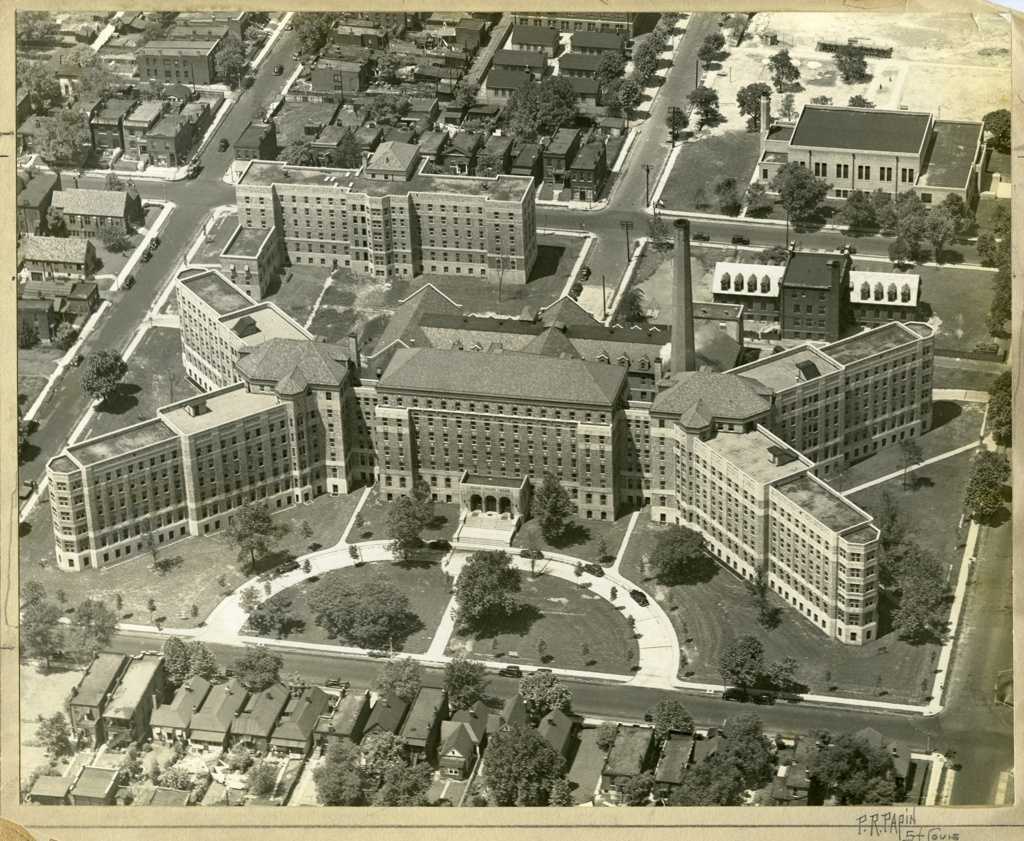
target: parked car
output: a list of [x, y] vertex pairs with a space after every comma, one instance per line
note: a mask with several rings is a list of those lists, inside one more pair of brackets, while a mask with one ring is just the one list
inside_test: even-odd
[[643, 607], [649, 606], [649, 601], [647, 595], [642, 591], [638, 589], [634, 589], [630, 591], [630, 595], [637, 604]]
[[125, 289], [130, 289], [134, 286], [135, 282], [134, 275], [129, 275], [125, 280], [124, 285], [123, 285]]
[[735, 245], [750, 245], [750, 239], [742, 235], [734, 235], [731, 239], [731, 243]]
[[692, 236], [693, 239], [699, 241], [710, 241], [711, 238], [709, 234], [705, 232], [694, 232]]
[[80, 366], [84, 360], [84, 356], [82, 354], [78, 354], [71, 360], [70, 365], [76, 368]]
[[436, 550], [448, 550], [452, 548], [450, 541], [443, 539], [437, 539], [428, 542], [428, 548]]
[[535, 672], [551, 673], [553, 669], [545, 667], [540, 667], [542, 668], [537, 668], [536, 667]]
[[154, 236], [150, 242], [149, 249], [152, 251], [159, 247], [161, 241], [159, 236]]
[[522, 671], [520, 667], [516, 665], [507, 665], [500, 670], [498, 674], [511, 677], [522, 677]]
[[344, 686], [346, 689], [350, 683], [347, 681], [342, 681], [342, 679], [336, 677], [334, 678], [330, 678], [325, 681], [325, 686], [335, 688]]
[[590, 278], [592, 271], [588, 266], [584, 266], [580, 271], [579, 276], [580, 280], [584, 281]]
[[285, 574], [299, 568], [301, 564], [295, 560], [290, 560], [282, 563], [275, 567], [275, 573], [279, 575]]
[[145, 263], [149, 261], [152, 257], [152, 252], [148, 247], [143, 253], [140, 258], [141, 262]]
[[594, 563], [588, 563], [583, 566], [584, 571], [596, 577], [603, 577], [605, 573], [604, 569], [600, 564]]
[[755, 704], [766, 705], [773, 705], [775, 701], [774, 697], [771, 693], [763, 692], [753, 694], [752, 699]]
[[735, 701], [743, 703], [747, 702], [749, 699], [749, 695], [745, 690], [738, 688], [728, 688], [723, 694], [723, 700], [730, 701]]
[[276, 64], [273, 69], [273, 75], [278, 76], [283, 75], [284, 69], [283, 64]]
[[520, 551], [521, 557], [537, 560], [543, 559], [544, 556], [542, 551], [538, 549], [525, 548]]
[[227, 138], [222, 138], [218, 144], [218, 150], [221, 152], [227, 151], [229, 147], [229, 142]]

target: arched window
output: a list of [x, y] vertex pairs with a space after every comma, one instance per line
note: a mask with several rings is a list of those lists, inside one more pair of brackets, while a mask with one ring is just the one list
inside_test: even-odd
[[871, 298], [871, 292], [870, 285], [866, 280], [861, 284], [860, 291], [860, 296], [861, 300], [866, 300]]
[[761, 293], [768, 293], [771, 287], [771, 283], [770, 279], [768, 275], [764, 275], [761, 280], [760, 289]]
[[730, 273], [726, 272], [722, 274], [720, 281], [722, 291], [723, 290], [729, 290], [731, 283], [731, 278]]
[[738, 273], [735, 277], [733, 287], [735, 291], [742, 291], [744, 284], [744, 278], [742, 273]]
[[873, 289], [874, 293], [874, 300], [883, 300], [884, 294], [883, 286], [880, 282], [876, 282]]
[[892, 302], [897, 300], [897, 289], [895, 283], [890, 283], [887, 289], [887, 297], [888, 301]]
[[903, 284], [901, 288], [901, 301], [905, 303], [911, 301], [911, 290], [908, 284]]
[[752, 274], [747, 280], [747, 292], [753, 292], [757, 291], [757, 278]]

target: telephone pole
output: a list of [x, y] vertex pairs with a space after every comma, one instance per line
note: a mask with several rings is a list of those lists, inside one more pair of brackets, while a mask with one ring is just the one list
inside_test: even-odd
[[650, 205], [650, 172], [654, 165], [648, 162], [643, 165], [645, 173], [645, 207]]
[[602, 310], [603, 314], [602, 319], [607, 318], [607, 308], [605, 274], [602, 274], [601, 278], [602, 286]]
[[630, 232], [635, 224], [630, 221], [621, 221], [620, 226], [623, 230], [625, 234], [627, 264], [631, 257], [630, 236]]

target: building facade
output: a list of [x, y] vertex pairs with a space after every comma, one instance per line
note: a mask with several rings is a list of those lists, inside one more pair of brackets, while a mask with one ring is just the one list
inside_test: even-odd
[[209, 84], [216, 81], [215, 54], [221, 41], [215, 40], [185, 40], [177, 41], [165, 40], [148, 42], [137, 50], [137, 64], [141, 78], [169, 83], [200, 84]]

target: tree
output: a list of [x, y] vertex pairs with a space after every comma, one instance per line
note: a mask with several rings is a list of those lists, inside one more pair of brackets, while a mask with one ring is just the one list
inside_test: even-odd
[[868, 786], [874, 781], [891, 781], [893, 773], [892, 757], [884, 747], [874, 747], [862, 736], [844, 733], [836, 736], [828, 747], [819, 749], [809, 768], [809, 775], [835, 795], [842, 805], [857, 805], [864, 802], [865, 793], [873, 789]]
[[1013, 399], [1011, 375], [1009, 371], [1005, 371], [997, 377], [990, 387], [989, 392], [990, 397], [988, 405], [988, 424], [993, 433], [996, 443], [1002, 446], [1010, 446], [1012, 442], [1012, 431]]
[[362, 162], [362, 150], [351, 129], [346, 129], [341, 135], [335, 148], [331, 154], [331, 162], [333, 166], [341, 168], [358, 168]]
[[364, 648], [381, 648], [402, 643], [417, 625], [417, 617], [411, 610], [408, 596], [393, 585], [386, 575], [380, 572], [375, 572], [366, 579], [356, 580], [343, 576], [326, 576], [316, 583], [308, 595], [307, 603], [317, 625], [323, 628], [331, 638]]
[[387, 768], [383, 774], [381, 787], [373, 797], [372, 804], [376, 806], [421, 806], [430, 805], [426, 794], [433, 780], [432, 768], [429, 763], [423, 762], [411, 767], [403, 764], [396, 764]]
[[68, 649], [75, 653], [81, 662], [91, 658], [107, 646], [116, 627], [117, 616], [98, 600], [86, 599], [77, 606], [67, 634]]
[[622, 78], [624, 74], [626, 63], [625, 57], [621, 52], [615, 51], [603, 53], [595, 72], [595, 77], [601, 86], [605, 87], [613, 81]]
[[779, 661], [769, 664], [765, 676], [772, 687], [780, 691], [786, 692], [795, 690], [798, 682], [796, 677], [799, 669], [799, 662], [790, 655]]
[[660, 249], [671, 247], [672, 244], [668, 227], [664, 219], [659, 216], [651, 216], [648, 222], [648, 235], [651, 242], [655, 248]]
[[164, 660], [164, 671], [169, 683], [176, 687], [181, 685], [190, 677], [190, 662], [188, 646], [180, 637], [172, 636], [165, 640], [162, 649]]
[[631, 116], [633, 112], [642, 100], [642, 89], [638, 82], [632, 79], [624, 79], [618, 88], [617, 95], [618, 103], [622, 110], [626, 112], [627, 116]]
[[820, 95], [811, 98], [811, 104], [832, 105], [832, 98], [826, 95]]
[[853, 95], [848, 101], [848, 107], [865, 108], [871, 109], [875, 107], [875, 103], [871, 102], [861, 95]]
[[18, 56], [16, 60], [16, 77], [18, 85], [27, 92], [34, 111], [38, 113], [48, 112], [53, 104], [60, 102], [61, 92], [59, 83], [50, 66], [41, 62], [28, 61]]
[[26, 607], [40, 603], [46, 599], [46, 591], [43, 585], [39, 581], [29, 580], [21, 588], [21, 605], [23, 610]]
[[379, 731], [372, 734], [364, 739], [361, 746], [364, 779], [369, 786], [376, 788], [381, 784], [384, 775], [389, 767], [405, 764], [405, 753], [406, 747], [403, 739], [396, 734], [388, 731]]
[[655, 738], [659, 743], [665, 740], [671, 731], [686, 733], [693, 733], [693, 721], [692, 717], [684, 705], [678, 701], [671, 699], [663, 699], [658, 701], [652, 714]]
[[230, 33], [223, 38], [214, 55], [215, 74], [218, 79], [228, 84], [235, 89], [248, 68], [244, 47], [240, 39], [235, 35]]
[[189, 677], [197, 676], [209, 681], [216, 677], [220, 671], [219, 666], [212, 652], [200, 641], [192, 641], [187, 644], [189, 663]]
[[771, 210], [774, 205], [774, 201], [768, 194], [765, 185], [758, 181], [750, 184], [747, 189], [744, 199], [747, 209], [748, 215], [755, 216], [760, 216]]
[[753, 596], [758, 608], [758, 621], [761, 626], [769, 630], [777, 627], [780, 621], [780, 609], [772, 604], [769, 597], [771, 589], [766, 569], [762, 566], [757, 569], [754, 577], [747, 580], [747, 587]]
[[666, 116], [666, 124], [670, 134], [671, 141], [673, 145], [680, 135], [688, 126], [688, 116], [684, 109], [677, 106], [673, 106], [668, 109]]
[[797, 115], [797, 110], [795, 104], [795, 96], [791, 93], [787, 93], [782, 100], [780, 111], [782, 117], [787, 120], [793, 120]]
[[755, 789], [765, 785], [771, 778], [775, 767], [772, 745], [764, 733], [761, 721], [754, 714], [739, 714], [728, 721], [722, 730], [723, 744], [719, 751], [719, 755], [723, 761], [737, 769], [741, 775], [744, 789]]
[[39, 336], [38, 331], [34, 322], [20, 317], [17, 322], [17, 341], [19, 349], [30, 349], [39, 343]]
[[742, 207], [741, 201], [735, 178], [730, 177], [726, 177], [717, 180], [713, 189], [717, 199], [720, 213], [733, 216], [738, 215]]
[[975, 455], [972, 474], [965, 491], [964, 510], [973, 520], [986, 521], [1003, 508], [1003, 489], [1010, 475], [1009, 462], [1004, 454], [984, 450]]
[[389, 660], [384, 665], [375, 682], [375, 690], [384, 697], [395, 697], [410, 703], [417, 697], [422, 683], [422, 670], [418, 662], [408, 657], [402, 657]]
[[261, 761], [250, 769], [247, 779], [247, 783], [250, 793], [259, 797], [269, 796], [275, 789], [278, 772], [278, 768], [274, 765], [265, 761]]
[[576, 92], [567, 78], [559, 76], [549, 76], [544, 78], [537, 87], [538, 96], [537, 107], [537, 132], [546, 135], [552, 134], [561, 126], [570, 124], [576, 118]]
[[105, 248], [115, 254], [121, 254], [129, 250], [132, 246], [132, 241], [124, 232], [112, 226], [108, 226], [103, 228], [100, 234], [100, 238]]
[[364, 801], [362, 776], [358, 768], [359, 750], [354, 744], [342, 741], [334, 741], [329, 748], [323, 762], [314, 770], [313, 775], [319, 801], [325, 806], [350, 806], [361, 805]]
[[609, 752], [616, 742], [618, 734], [618, 725], [613, 722], [605, 721], [598, 727], [595, 742], [598, 748], [606, 753]]
[[83, 162], [88, 134], [85, 119], [79, 111], [73, 108], [57, 110], [52, 116], [47, 117], [41, 121], [41, 130], [33, 139], [33, 149], [39, 153], [46, 162], [56, 165], [77, 165]]
[[564, 760], [536, 730], [517, 725], [506, 731], [499, 731], [490, 737], [486, 754], [487, 782], [495, 806], [540, 806], [548, 803], [552, 787], [563, 776]]
[[239, 595], [239, 606], [247, 613], [253, 613], [259, 606], [262, 601], [262, 598], [257, 590], [252, 584], [242, 589]]
[[470, 108], [476, 104], [479, 91], [479, 85], [474, 82], [469, 82], [462, 78], [457, 84], [453, 92], [453, 105], [458, 108], [464, 110]]
[[909, 475], [910, 468], [922, 461], [923, 457], [923, 453], [919, 444], [915, 439], [905, 439], [899, 443], [900, 454], [903, 467], [903, 487], [906, 488]]
[[623, 788], [622, 793], [623, 802], [628, 806], [643, 806], [649, 804], [654, 784], [654, 776], [652, 772], [646, 771], [629, 779]]
[[535, 724], [550, 712], [557, 709], [568, 714], [571, 710], [572, 692], [560, 683], [553, 673], [536, 671], [525, 676], [520, 680], [519, 693], [523, 699], [528, 716]]
[[991, 147], [1003, 153], [1009, 153], [1011, 142], [1011, 115], [1008, 109], [999, 109], [986, 114], [983, 118], [984, 131], [988, 134]]
[[956, 232], [956, 223], [950, 214], [944, 209], [940, 207], [927, 212], [925, 219], [923, 234], [925, 239], [933, 246], [933, 258], [937, 263], [942, 261], [943, 248], [948, 241], [953, 238]]
[[50, 235], [62, 237], [67, 235], [66, 220], [61, 209], [51, 205], [46, 214], [46, 227]]
[[236, 743], [225, 755], [225, 762], [229, 771], [245, 773], [253, 764], [253, 758], [251, 753], [242, 743]]
[[686, 806], [741, 806], [744, 789], [743, 778], [739, 770], [724, 761], [716, 754], [703, 761], [685, 770], [681, 784], [673, 791], [669, 799], [669, 805]]
[[469, 659], [463, 653], [456, 653], [446, 665], [444, 687], [447, 694], [449, 706], [452, 710], [467, 709], [481, 699], [486, 676], [486, 669], [483, 663]]
[[699, 122], [701, 128], [716, 119], [719, 113], [719, 101], [718, 94], [713, 90], [702, 85], [697, 87], [689, 93], [687, 99], [698, 114]]
[[970, 209], [959, 194], [954, 193], [950, 193], [943, 200], [939, 207], [947, 212], [955, 225], [955, 234], [960, 235], [969, 227], [972, 217]]
[[912, 258], [912, 249], [906, 238], [898, 237], [888, 245], [888, 255], [890, 260], [894, 265], [898, 265], [909, 262]]
[[142, 42], [146, 43], [153, 40], [163, 40], [169, 30], [178, 16], [177, 12], [157, 12], [151, 11], [146, 14], [146, 24], [142, 34]]
[[244, 655], [235, 660], [233, 667], [234, 672], [243, 686], [251, 692], [258, 692], [265, 689], [278, 682], [283, 661], [280, 656], [262, 647], [254, 647], [248, 649]]
[[779, 195], [779, 199], [791, 220], [799, 222], [808, 219], [816, 214], [829, 191], [829, 183], [823, 179], [815, 177], [807, 167], [801, 166], [795, 162], [785, 164], [779, 169], [771, 181], [771, 189]]
[[498, 550], [481, 550], [471, 554], [456, 582], [456, 597], [458, 604], [458, 624], [463, 627], [480, 626], [489, 622], [500, 621], [514, 614], [519, 608], [519, 603], [515, 597], [521, 586], [519, 570], [512, 565], [512, 559], [506, 552]]
[[[706, 37], [698, 51], [697, 55], [702, 65], [707, 66], [718, 59], [721, 48], [724, 44], [724, 37], [719, 33], [716, 32]], [[721, 45], [718, 44], [717, 39], [721, 39]]]
[[53, 342], [60, 350], [67, 351], [72, 346], [77, 338], [78, 333], [73, 324], [65, 321], [60, 323], [57, 328], [54, 337]]
[[633, 78], [642, 86], [648, 83], [654, 76], [658, 67], [658, 57], [659, 49], [653, 39], [649, 38], [639, 42], [634, 49], [633, 56]]
[[409, 558], [411, 553], [422, 546], [421, 533], [428, 525], [433, 517], [432, 505], [417, 496], [412, 494], [398, 496], [388, 507], [386, 515], [386, 530], [392, 541], [388, 548], [400, 561]]
[[833, 59], [842, 79], [845, 84], [863, 83], [869, 81], [871, 77], [867, 70], [867, 66], [863, 51], [855, 46], [842, 46], [833, 53]]
[[82, 388], [86, 396], [101, 403], [115, 393], [128, 369], [127, 364], [117, 352], [104, 349], [91, 354], [86, 360], [82, 377]]
[[391, 82], [396, 79], [398, 71], [403, 66], [403, 60], [400, 54], [393, 52], [384, 52], [377, 55], [376, 64], [378, 78], [386, 82]]
[[[111, 89], [118, 84], [118, 79], [104, 58], [89, 46], [79, 45], [60, 55], [59, 62], [64, 65], [73, 65], [79, 68], [78, 96], [80, 100], [90, 98], [100, 98], [110, 93]], [[56, 72], [56, 59], [50, 63]]]
[[681, 526], [671, 526], [660, 534], [654, 547], [650, 554], [650, 562], [659, 581], [664, 584], [677, 583], [691, 579], [696, 569], [705, 559], [705, 542], [703, 536], [697, 531]]
[[477, 156], [475, 175], [483, 177], [492, 177], [504, 172], [504, 158], [495, 152], [484, 149]]
[[555, 780], [552, 784], [549, 795], [549, 805], [555, 807], [566, 807], [575, 805], [571, 784], [566, 778], [563, 777]]
[[531, 508], [532, 514], [538, 521], [545, 541], [554, 542], [562, 538], [567, 529], [568, 521], [575, 513], [571, 498], [554, 473], [545, 472], [541, 483], [534, 493]]
[[44, 599], [39, 599], [23, 603], [21, 612], [20, 631], [20, 646], [24, 656], [43, 660], [45, 667], [49, 667], [50, 659], [61, 650], [63, 638], [58, 622], [63, 613], [59, 606]]
[[290, 143], [281, 153], [281, 157], [287, 164], [295, 166], [312, 166], [317, 164], [319, 160], [319, 154], [310, 141], [306, 139], [299, 138]]
[[272, 553], [274, 544], [288, 532], [288, 527], [283, 524], [277, 524], [273, 521], [268, 505], [256, 503], [245, 503], [234, 512], [234, 522], [229, 529], [228, 537], [238, 549], [237, 559], [243, 570], [254, 570], [259, 563]]
[[15, 17], [15, 28], [16, 40], [19, 45], [26, 45], [39, 44], [51, 42], [60, 30], [60, 25], [52, 12], [46, 11], [18, 11]]
[[849, 195], [838, 215], [846, 224], [850, 232], [856, 231], [871, 230], [878, 227], [878, 220], [876, 207], [870, 195], [864, 191], [856, 190]]
[[893, 624], [899, 629], [899, 638], [914, 643], [938, 640], [943, 636], [947, 625], [948, 613], [946, 609], [947, 590], [944, 583], [942, 566], [935, 562], [921, 565], [906, 565], [898, 581], [899, 602], [892, 615]]
[[294, 621], [289, 612], [292, 600], [279, 596], [265, 601], [249, 615], [249, 626], [253, 633], [259, 636], [273, 636], [279, 639], [283, 636]]
[[737, 93], [737, 103], [739, 107], [740, 114], [747, 117], [747, 126], [749, 131], [757, 131], [761, 129], [760, 120], [761, 100], [762, 96], [771, 96], [771, 88], [767, 83], [758, 82], [749, 84], [739, 89]]
[[772, 55], [769, 59], [769, 67], [775, 89], [780, 92], [790, 87], [800, 79], [800, 69], [793, 63], [788, 50], [784, 49]]
[[719, 670], [725, 684], [746, 688], [754, 685], [764, 672], [764, 648], [758, 639], [749, 635], [743, 635], [732, 641], [722, 650], [719, 661]]
[[331, 32], [337, 20], [337, 15], [326, 13], [296, 13], [292, 20], [299, 51], [304, 54], [312, 54], [318, 52], [327, 44]]

